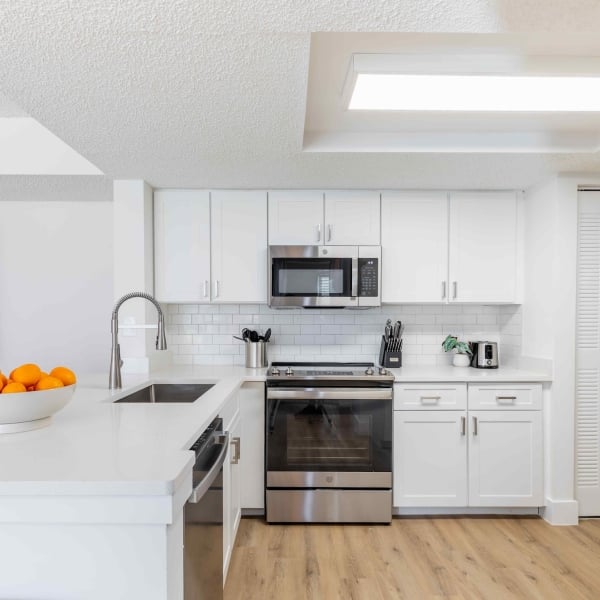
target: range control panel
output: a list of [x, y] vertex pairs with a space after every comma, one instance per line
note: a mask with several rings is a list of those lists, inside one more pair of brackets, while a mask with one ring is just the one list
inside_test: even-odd
[[379, 297], [379, 289], [378, 270], [379, 272], [378, 258], [358, 258], [358, 271], [359, 275], [358, 280], [358, 297]]

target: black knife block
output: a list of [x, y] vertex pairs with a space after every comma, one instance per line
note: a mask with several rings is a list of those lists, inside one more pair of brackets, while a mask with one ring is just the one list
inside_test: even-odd
[[381, 344], [379, 358], [379, 365], [388, 368], [398, 368], [402, 366], [402, 351], [389, 351], [384, 336], [382, 336], [381, 340]]

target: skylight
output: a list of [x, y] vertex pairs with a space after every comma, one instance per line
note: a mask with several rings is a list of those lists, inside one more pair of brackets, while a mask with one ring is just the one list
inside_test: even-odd
[[463, 75], [384, 74], [378, 73], [358, 73], [349, 105], [349, 110], [430, 111], [465, 111], [528, 112], [600, 112], [600, 77]]

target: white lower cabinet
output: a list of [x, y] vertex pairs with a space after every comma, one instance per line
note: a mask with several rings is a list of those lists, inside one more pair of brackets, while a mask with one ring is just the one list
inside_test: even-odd
[[543, 464], [542, 413], [538, 411], [507, 410], [505, 411], [470, 411], [469, 462], [469, 505], [474, 506], [494, 506], [498, 507], [515, 506], [539, 506], [543, 504]]
[[224, 582], [226, 579], [228, 570], [241, 517], [241, 494], [240, 471], [241, 427], [240, 414], [238, 411], [229, 424], [224, 426], [225, 430], [229, 431], [230, 439], [229, 447], [223, 468], [223, 568]]
[[[536, 507], [544, 505], [543, 470], [543, 435], [541, 410], [522, 410], [519, 399], [523, 394], [523, 388], [527, 386], [528, 396], [541, 398], [541, 384], [494, 386], [502, 397], [516, 397], [516, 401], [502, 410], [471, 410], [471, 405], [480, 406], [483, 387], [479, 384], [469, 384], [467, 394], [467, 410], [433, 410], [425, 406], [416, 411], [401, 408], [404, 404], [398, 401], [394, 415], [394, 427], [393, 506], [398, 507]], [[430, 394], [430, 388], [425, 383], [421, 394]], [[415, 387], [412, 392], [418, 396], [421, 392]]]
[[264, 481], [265, 461], [264, 454], [265, 432], [265, 384], [261, 382], [248, 382], [243, 385], [239, 392], [242, 427], [241, 456], [240, 462], [241, 492], [241, 505], [243, 509], [264, 510], [264, 500], [265, 490]]
[[418, 506], [435, 506], [439, 507], [462, 506], [467, 505], [467, 471], [466, 466], [467, 456], [466, 411], [394, 411], [394, 478], [393, 491], [394, 505], [403, 507]]

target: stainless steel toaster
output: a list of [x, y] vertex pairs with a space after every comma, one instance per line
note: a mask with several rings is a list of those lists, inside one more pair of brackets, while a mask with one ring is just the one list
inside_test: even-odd
[[484, 341], [478, 341], [474, 342], [468, 342], [472, 352], [471, 361], [471, 366], [476, 368], [491, 369], [498, 368], [499, 364], [498, 353], [498, 345], [496, 342]]

